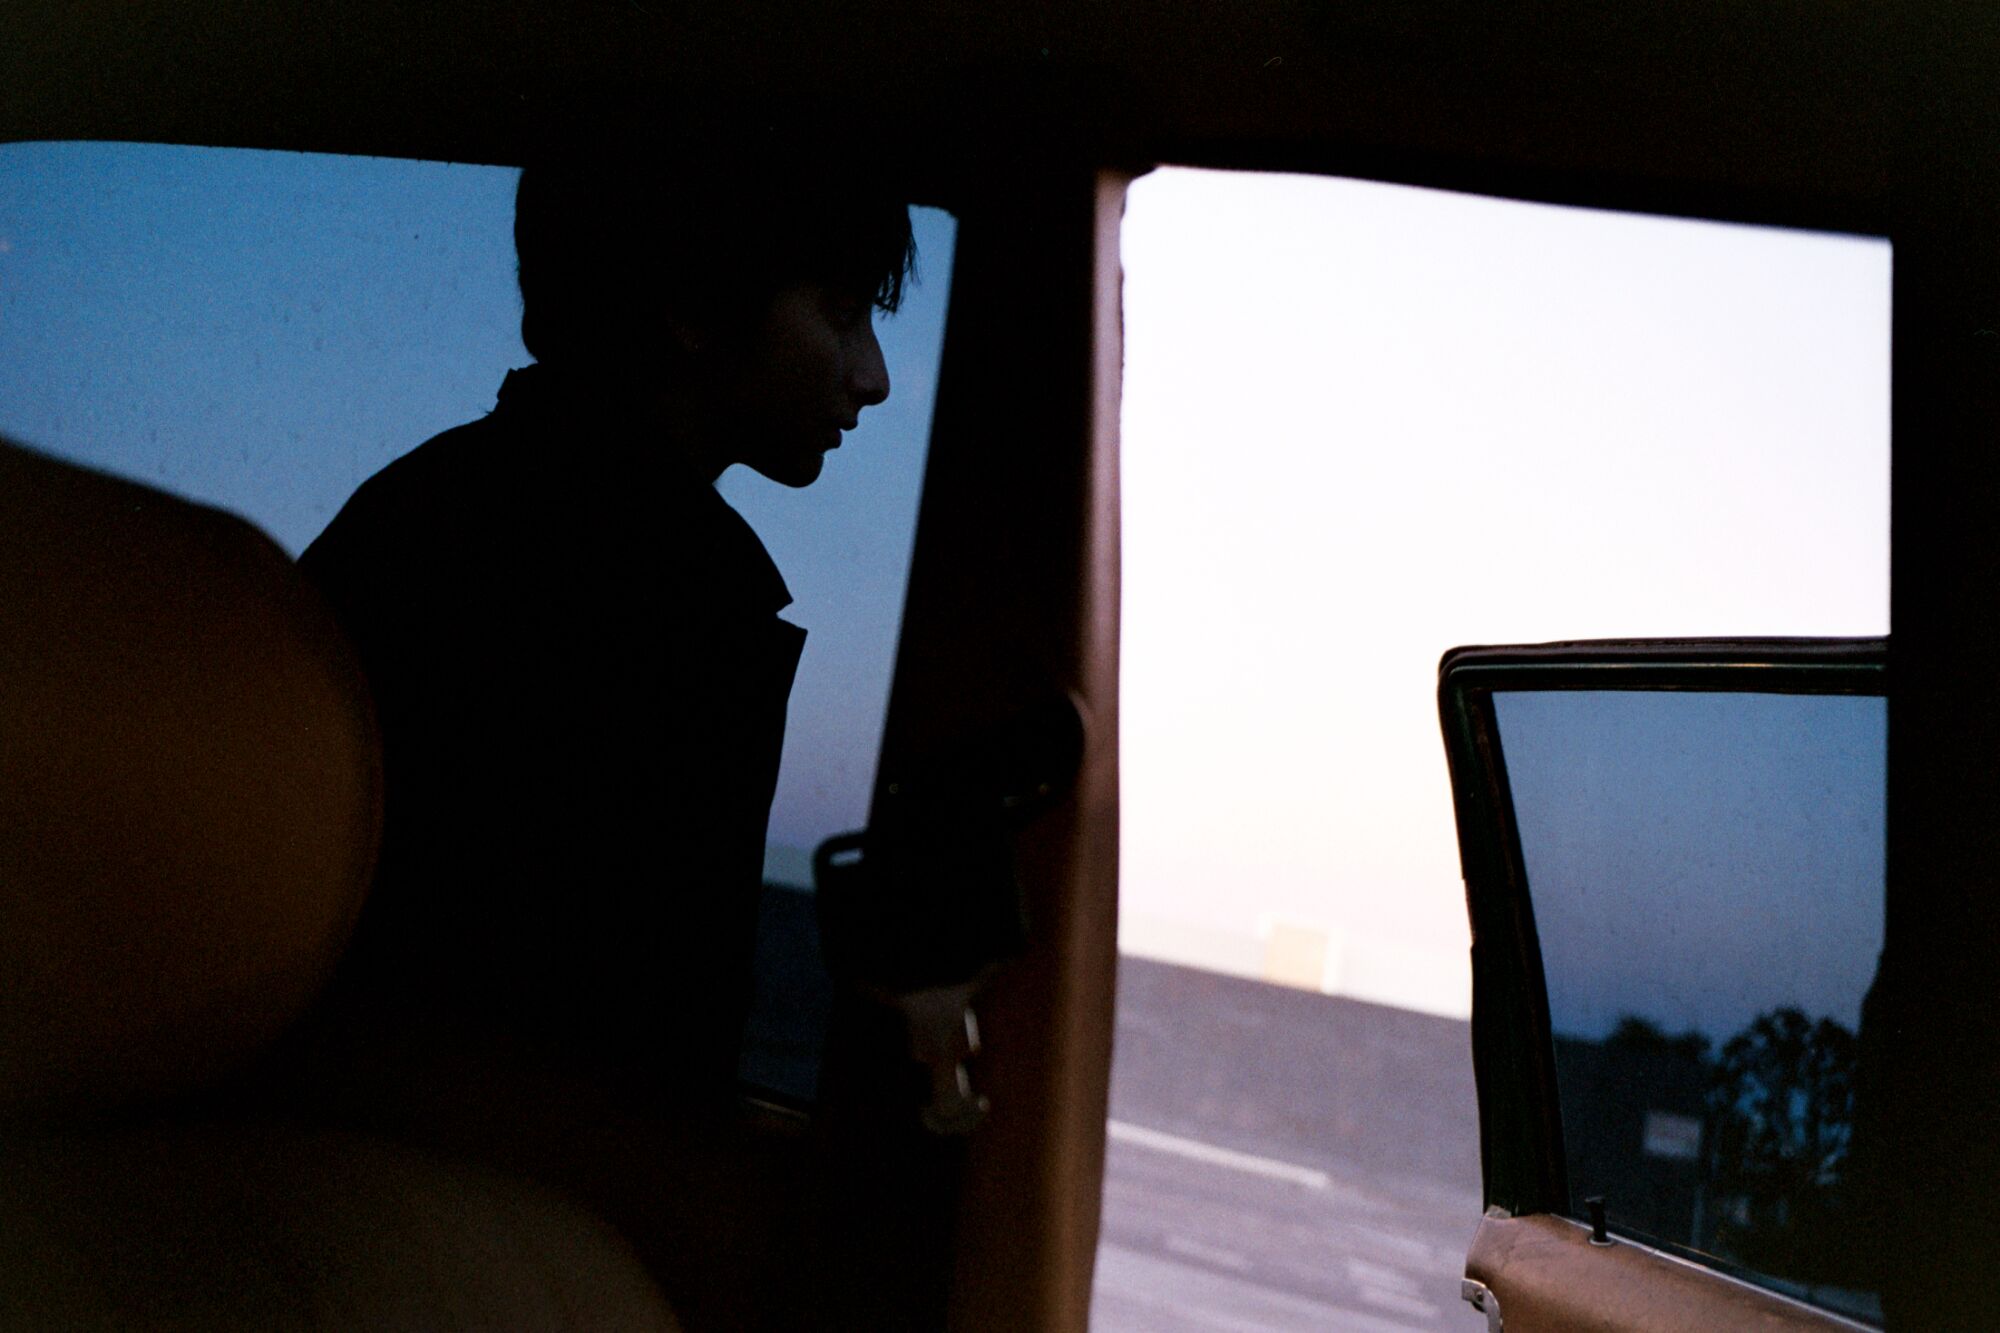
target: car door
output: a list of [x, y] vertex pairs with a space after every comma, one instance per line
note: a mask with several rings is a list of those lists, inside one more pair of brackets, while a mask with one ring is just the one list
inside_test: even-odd
[[1886, 640], [1584, 642], [1452, 651], [1440, 665], [1440, 700], [1473, 936], [1473, 1037], [1486, 1209], [1464, 1270], [1463, 1293], [1496, 1329], [1858, 1328], [1883, 1324], [1881, 1058], [1891, 1036], [1877, 1020], [1885, 913]]

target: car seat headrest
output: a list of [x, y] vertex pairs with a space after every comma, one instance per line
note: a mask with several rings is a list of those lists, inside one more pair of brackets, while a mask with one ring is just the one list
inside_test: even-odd
[[45, 1118], [97, 1111], [195, 1088], [256, 1052], [300, 1012], [329, 974], [359, 910], [373, 867], [381, 819], [379, 746], [364, 681], [330, 614], [276, 546], [242, 520], [0, 442], [0, 1018], [0, 1118]]

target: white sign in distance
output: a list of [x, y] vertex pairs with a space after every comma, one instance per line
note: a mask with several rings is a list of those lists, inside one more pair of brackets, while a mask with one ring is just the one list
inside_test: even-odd
[[1645, 1115], [1643, 1133], [1643, 1151], [1647, 1156], [1686, 1161], [1700, 1160], [1702, 1123], [1698, 1118], [1650, 1109]]

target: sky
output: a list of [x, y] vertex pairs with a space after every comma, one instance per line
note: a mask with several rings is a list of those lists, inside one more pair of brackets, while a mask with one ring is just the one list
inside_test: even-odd
[[1874, 977], [1884, 936], [1887, 710], [1884, 697], [1611, 691], [1501, 691], [1494, 702], [1545, 966], [1552, 1026], [1558, 1033], [1601, 1039], [1627, 1014], [1645, 1018], [1667, 1033], [1701, 1031], [1718, 1047], [1760, 1015], [1785, 1006], [1859, 1030], [1861, 1003]]
[[1469, 1013], [1468, 931], [1435, 696], [1437, 660], [1451, 646], [1590, 637], [1747, 634], [1876, 635], [1889, 629], [1889, 245], [1874, 239], [1615, 214], [1336, 179], [1163, 169], [1132, 185], [1123, 224], [1125, 359], [1122, 421], [1121, 948], [1450, 1015]]
[[519, 306], [512, 279], [511, 200], [516, 172], [488, 168], [287, 153], [113, 144], [0, 145], [0, 394], [0, 426], [24, 442], [228, 508], [251, 518], [294, 554], [321, 530], [358, 482], [430, 435], [488, 411], [503, 371], [528, 360], [518, 341]]
[[[1436, 660], [1451, 645], [1616, 635], [1884, 633], [1888, 627], [1888, 244], [1879, 240], [1627, 216], [1335, 179], [1160, 170], [1131, 187], [1121, 243], [1125, 270], [1122, 948], [1450, 1015], [1467, 1012], [1466, 925], [1434, 697]], [[243, 513], [296, 552], [365, 476], [432, 434], [486, 412], [505, 369], [522, 364], [510, 234], [514, 172], [500, 168], [165, 146], [0, 144], [0, 432]], [[772, 824], [772, 876], [798, 881], [810, 846], [863, 821], [890, 674], [950, 286], [953, 219], [917, 211], [921, 280], [881, 332], [894, 388], [807, 491], [791, 492], [736, 470], [721, 485], [769, 544], [797, 599], [787, 615], [809, 628]]]

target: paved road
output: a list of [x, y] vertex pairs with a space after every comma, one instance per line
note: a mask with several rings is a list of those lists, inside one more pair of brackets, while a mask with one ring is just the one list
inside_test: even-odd
[[1458, 1298], [1458, 1277], [1480, 1210], [1475, 1103], [1466, 1023], [1125, 957], [1121, 962], [1110, 1148], [1092, 1324], [1097, 1333], [1179, 1333], [1197, 1330], [1354, 1330], [1358, 1333], [1480, 1329], [1484, 1319]]
[[[1126, 957], [1121, 962], [1105, 1211], [1093, 1313], [1097, 1333], [1445, 1330], [1479, 1333], [1484, 1319], [1458, 1298], [1458, 1277], [1480, 1210], [1475, 1104], [1466, 1023]], [[743, 1070], [752, 1082], [809, 1099], [825, 1022], [826, 986], [809, 896], [780, 890], [767, 895], [760, 944], [760, 989]]]

